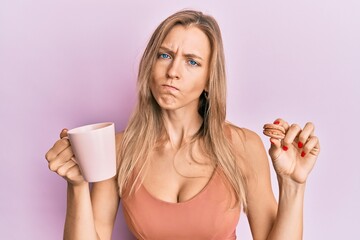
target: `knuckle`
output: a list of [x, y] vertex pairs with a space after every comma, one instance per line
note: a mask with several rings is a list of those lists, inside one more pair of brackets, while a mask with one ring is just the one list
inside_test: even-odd
[[61, 176], [65, 178], [68, 178], [68, 176], [72, 170], [72, 165], [68, 163], [64, 164], [63, 166], [59, 168], [58, 173]]
[[53, 159], [53, 157], [52, 150], [49, 150], [45, 155], [45, 159], [49, 161], [52, 159]]
[[45, 157], [48, 161], [52, 161], [56, 159], [59, 153], [55, 150], [57, 149], [52, 148], [46, 153]]
[[70, 142], [68, 138], [63, 138], [61, 139], [65, 144], [70, 145]]
[[69, 169], [64, 175], [66, 178], [70, 180], [74, 178], [75, 175], [74, 170], [75, 169]]
[[66, 147], [70, 146], [70, 143], [68, 139], [67, 138], [63, 138], [59, 140], [58, 140], [63, 148], [68, 148]]
[[71, 148], [65, 148], [58, 156], [61, 161], [66, 162], [70, 160], [73, 155]]
[[58, 175], [62, 176], [62, 177], [66, 175], [66, 169], [62, 167], [60, 167], [57, 172], [58, 174]]
[[48, 166], [51, 171], [55, 172], [57, 169], [57, 165], [53, 162], [49, 162]]
[[300, 133], [297, 138], [299, 139], [297, 140], [301, 142], [304, 143], [305, 139], [305, 137], [303, 133]]
[[300, 126], [297, 124], [292, 124], [291, 127], [292, 129], [297, 130], [301, 130]]
[[70, 144], [68, 140], [69, 139], [63, 139], [65, 138], [61, 139], [57, 140], [57, 141], [54, 146], [55, 149], [62, 150], [69, 146]]
[[305, 145], [303, 149], [303, 151], [307, 153], [308, 152], [311, 150], [309, 146], [307, 145]]
[[306, 136], [302, 135], [304, 134], [299, 134], [298, 141], [302, 143], [303, 144], [304, 144], [308, 141], [309, 141]]
[[319, 140], [317, 136], [311, 136], [311, 139], [314, 141], [318, 142]]
[[74, 155], [72, 150], [69, 146], [65, 151], [65, 153], [63, 154], [65, 154], [67, 159], [69, 159]]

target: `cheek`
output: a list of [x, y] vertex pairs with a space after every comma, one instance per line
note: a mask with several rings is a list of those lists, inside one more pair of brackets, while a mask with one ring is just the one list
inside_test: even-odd
[[155, 83], [154, 82], [154, 78], [152, 75], [149, 81], [149, 87], [150, 91], [152, 94], [152, 95], [156, 94]]
[[194, 79], [194, 81], [193, 83], [188, 85], [186, 89], [186, 94], [188, 94], [194, 97], [199, 97], [206, 87], [206, 81], [202, 80], [203, 81], [199, 81], [199, 79]]
[[151, 88], [155, 86], [153, 85], [155, 85], [157, 81], [159, 81], [160, 76], [160, 72], [158, 67], [155, 65], [157, 64], [155, 64], [152, 69], [150, 79], [149, 81], [149, 85]]
[[150, 86], [155, 85], [155, 84], [160, 82], [162, 78], [162, 76], [161, 71], [157, 68], [155, 68], [152, 72], [152, 73], [150, 81]]
[[195, 88], [199, 89], [204, 90], [208, 84], [208, 76], [207, 72], [203, 71], [204, 72], [199, 73], [196, 78], [193, 79], [195, 79], [194, 84], [194, 88]]

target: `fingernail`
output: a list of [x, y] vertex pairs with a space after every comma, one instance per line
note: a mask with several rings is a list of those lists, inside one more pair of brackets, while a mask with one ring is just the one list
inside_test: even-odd
[[304, 157], [306, 154], [303, 150], [301, 153], [301, 157]]
[[271, 139], [270, 138], [270, 143], [273, 144], [274, 144]]
[[274, 121], [274, 124], [279, 124], [280, 122], [281, 121], [278, 120]]
[[286, 150], [287, 152], [288, 148], [287, 146], [283, 146], [282, 148], [285, 152]]
[[303, 143], [299, 141], [298, 144], [298, 148], [302, 148], [303, 147]]

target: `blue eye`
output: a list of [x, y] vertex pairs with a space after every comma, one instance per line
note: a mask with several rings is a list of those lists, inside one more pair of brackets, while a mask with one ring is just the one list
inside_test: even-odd
[[189, 64], [193, 66], [198, 66], [199, 65], [196, 61], [192, 60], [189, 60]]
[[163, 53], [159, 55], [160, 58], [165, 59], [169, 59], [170, 57], [171, 56], [165, 53]]

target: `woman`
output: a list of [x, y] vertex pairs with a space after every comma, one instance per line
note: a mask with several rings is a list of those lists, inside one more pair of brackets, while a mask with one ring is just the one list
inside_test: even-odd
[[303, 199], [307, 177], [314, 165], [320, 150], [318, 138], [314, 135], [314, 125], [308, 122], [302, 130], [297, 124], [290, 125], [282, 119], [276, 119], [274, 124], [284, 131], [285, 138], [270, 137], [271, 147], [269, 151], [279, 183], [279, 203], [275, 200], [271, 187], [269, 165], [264, 147], [258, 135], [249, 130], [236, 127], [225, 120], [226, 83], [223, 46], [219, 27], [213, 17], [194, 11], [181, 11], [164, 20], [155, 31], [146, 48], [140, 64], [138, 79], [138, 104], [125, 131], [116, 135], [118, 152], [118, 175], [111, 179], [93, 184], [91, 192], [75, 162], [71, 160], [73, 154], [64, 129], [60, 138], [46, 155], [50, 169], [66, 179], [68, 183], [68, 197], [64, 239], [110, 239], [120, 198], [123, 202], [125, 218], [130, 228], [138, 239], [236, 239], [235, 231], [242, 207], [246, 212], [254, 239], [302, 239]]

